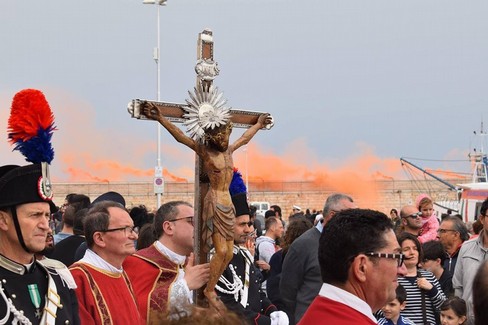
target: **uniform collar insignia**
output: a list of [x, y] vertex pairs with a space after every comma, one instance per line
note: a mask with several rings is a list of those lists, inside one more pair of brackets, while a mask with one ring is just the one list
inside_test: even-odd
[[21, 275], [26, 274], [27, 270], [24, 265], [15, 262], [2, 255], [0, 255], [0, 267], [2, 267], [14, 273]]

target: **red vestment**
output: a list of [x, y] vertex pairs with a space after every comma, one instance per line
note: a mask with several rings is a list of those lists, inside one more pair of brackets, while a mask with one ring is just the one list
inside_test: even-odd
[[339, 325], [377, 325], [369, 317], [353, 308], [349, 306], [322, 296], [317, 296], [307, 310], [297, 325], [332, 325], [330, 324]]
[[79, 304], [79, 314], [82, 325], [119, 324], [144, 324], [137, 308], [137, 302], [130, 283], [125, 272], [121, 273], [115, 273], [106, 271], [81, 262], [76, 262], [69, 268], [77, 285], [76, 294]]
[[178, 265], [171, 261], [153, 245], [139, 251], [125, 259], [123, 266], [133, 286], [138, 302], [138, 307], [141, 315], [148, 324], [161, 324], [162, 320], [166, 320], [170, 311], [168, 300], [172, 284], [176, 281], [178, 273]]

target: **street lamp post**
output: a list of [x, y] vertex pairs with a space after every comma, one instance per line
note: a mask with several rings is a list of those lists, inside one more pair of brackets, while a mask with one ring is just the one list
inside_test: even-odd
[[[161, 205], [161, 196], [164, 191], [164, 182], [162, 170], [161, 157], [161, 126], [158, 122], [157, 127], [157, 164], [155, 168], [154, 185], [154, 191], [157, 197], [157, 210]], [[153, 58], [157, 65], [157, 101], [160, 102], [160, 6], [165, 6], [166, 0], [144, 0], [143, 4], [157, 5], [157, 46], [153, 52]]]

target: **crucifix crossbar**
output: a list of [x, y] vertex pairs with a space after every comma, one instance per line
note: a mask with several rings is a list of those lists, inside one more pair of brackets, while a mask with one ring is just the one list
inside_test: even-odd
[[[189, 93], [190, 99], [186, 100], [186, 104], [136, 99], [130, 102], [128, 109], [132, 117], [147, 120], [158, 120], [177, 141], [187, 146], [195, 151], [195, 214], [194, 241], [195, 263], [205, 263], [208, 259], [206, 242], [202, 237], [206, 237], [208, 230], [208, 218], [227, 218], [228, 216], [213, 214], [209, 216], [204, 215], [203, 211], [208, 212], [211, 206], [228, 206], [232, 204], [228, 190], [232, 176], [232, 152], [243, 145], [247, 144], [259, 129], [270, 129], [273, 125], [272, 118], [268, 113], [226, 108], [222, 93], [212, 86], [213, 80], [219, 73], [218, 65], [213, 59], [213, 44], [212, 31], [205, 29], [198, 37], [197, 63], [195, 69], [197, 76], [195, 94]], [[215, 303], [214, 308], [220, 308], [213, 289], [221, 273], [213, 274], [228, 262], [223, 259], [220, 248], [210, 263], [211, 274], [205, 293], [210, 304]], [[212, 231], [212, 241], [215, 235], [221, 248], [226, 248], [221, 245], [233, 244], [233, 225], [230, 229], [225, 227], [221, 229], [216, 226]], [[228, 140], [231, 127], [248, 128], [233, 144], [229, 145]], [[177, 127], [172, 123], [185, 123], [191, 136], [187, 136]], [[203, 296], [201, 290], [195, 297], [196, 304], [201, 304]], [[219, 133], [212, 138], [211, 129]], [[211, 136], [210, 143], [207, 143], [206, 136]], [[230, 216], [235, 219], [235, 214], [232, 209]], [[227, 145], [222, 145], [225, 140], [227, 136]]]
[[[129, 104], [129, 111], [132, 115], [132, 117], [144, 120], [151, 120], [140, 113], [144, 108], [151, 106], [157, 106], [164, 115], [169, 121], [177, 123], [183, 123], [188, 120], [183, 115], [189, 110], [189, 105], [168, 102], [138, 99], [134, 99]], [[248, 128], [257, 123], [259, 116], [264, 112], [251, 111], [236, 109], [230, 109], [231, 118], [230, 119], [233, 124], [233, 127], [242, 128]]]
[[[218, 74], [219, 70], [217, 64], [214, 60], [213, 55], [213, 46], [214, 46], [212, 34], [210, 30], [206, 29], [199, 34], [197, 48], [197, 62], [195, 69], [197, 74], [196, 89], [201, 87], [207, 90], [212, 86], [213, 80]], [[148, 119], [145, 115], [141, 114], [143, 108], [149, 106], [157, 106], [171, 122], [182, 123], [188, 121], [183, 115], [188, 111], [189, 105], [169, 102], [138, 99], [133, 99], [128, 106], [128, 110], [132, 117], [139, 119]], [[243, 128], [248, 128], [256, 123], [262, 112], [244, 110], [240, 109], [230, 109], [231, 119], [234, 127]], [[272, 124], [265, 127], [269, 130], [272, 126]]]

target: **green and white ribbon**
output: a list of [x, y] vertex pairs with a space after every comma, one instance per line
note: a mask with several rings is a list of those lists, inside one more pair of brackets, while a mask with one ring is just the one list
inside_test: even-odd
[[28, 287], [30, 297], [31, 301], [37, 310], [38, 308], [39, 310], [41, 302], [41, 298], [38, 289], [37, 284], [29, 284]]

